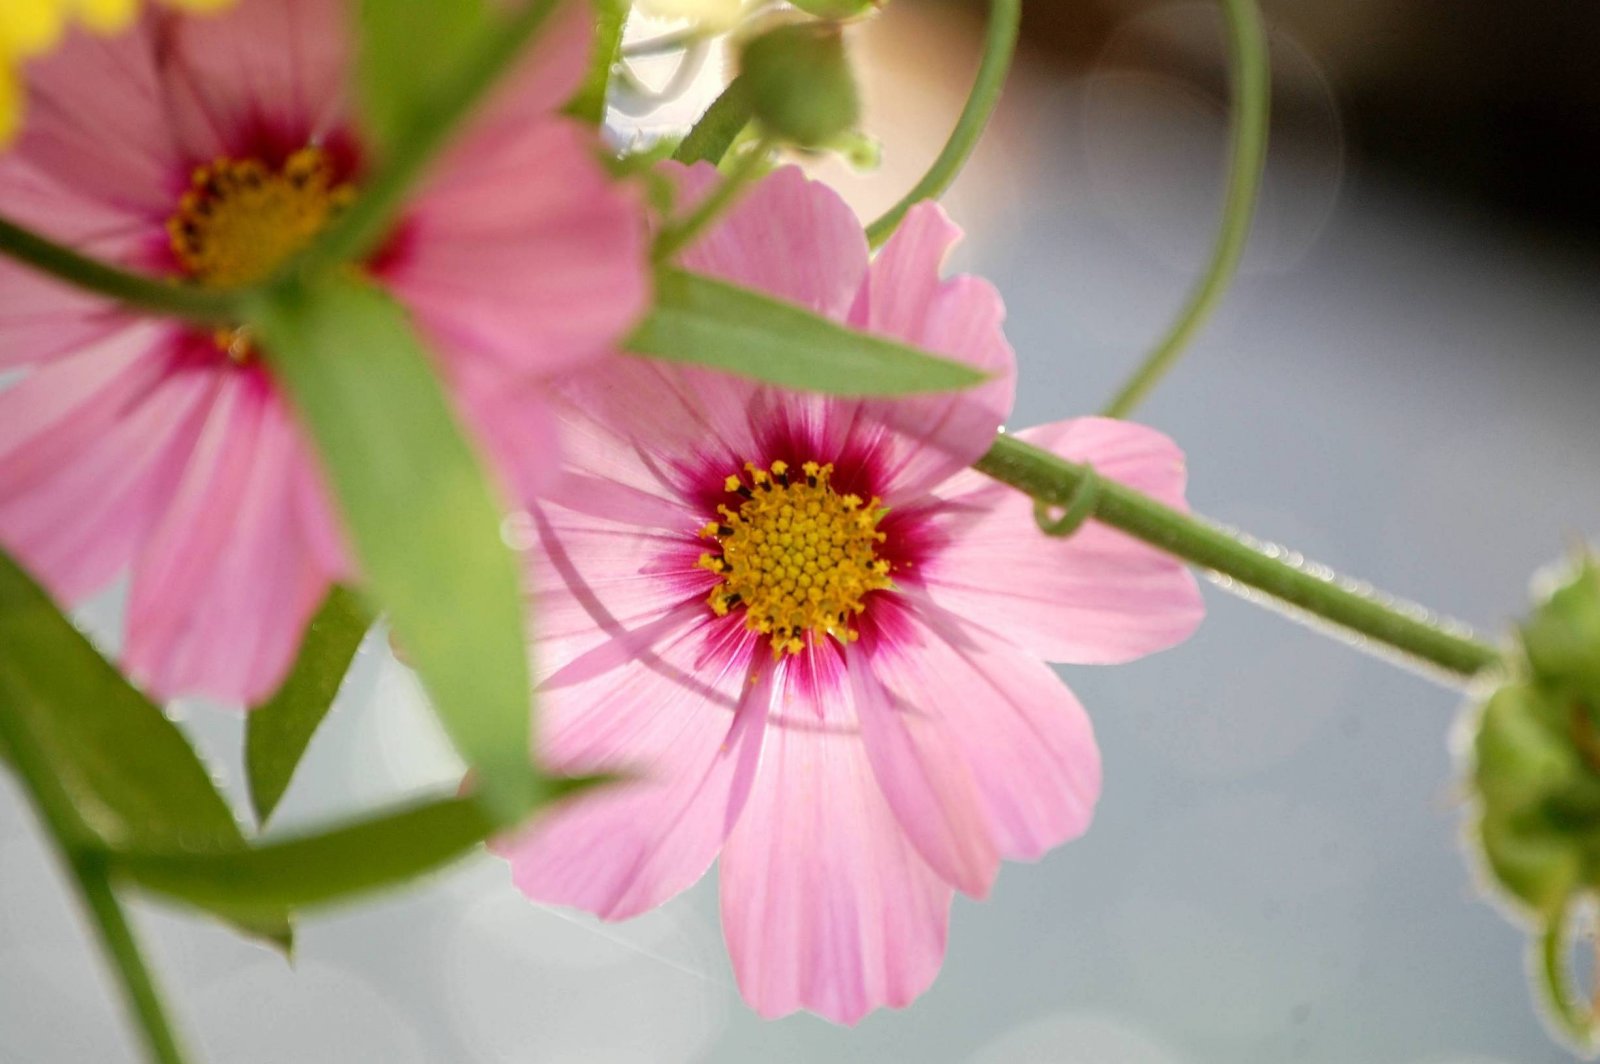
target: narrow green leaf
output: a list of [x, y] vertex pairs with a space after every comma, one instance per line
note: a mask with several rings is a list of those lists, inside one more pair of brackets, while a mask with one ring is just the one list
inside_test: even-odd
[[[149, 889], [208, 908], [232, 911], [242, 916], [286, 906], [296, 909], [345, 900], [353, 895], [395, 886], [444, 866], [465, 855], [490, 836], [516, 824], [494, 818], [472, 799], [454, 797], [431, 800], [306, 836], [261, 844], [248, 850], [225, 853], [193, 852], [116, 852], [111, 855], [111, 869]], [[538, 808], [599, 783], [601, 779], [550, 780], [532, 807]]]
[[[0, 713], [8, 714], [39, 749], [89, 831], [108, 845], [156, 848], [238, 849], [245, 841], [232, 812], [183, 733], [111, 666], [24, 571], [0, 552]], [[287, 915], [280, 909], [256, 913], [244, 931], [285, 943], [291, 934]]]
[[707, 366], [787, 387], [849, 396], [900, 395], [961, 389], [981, 382], [985, 375], [971, 367], [920, 351], [897, 341], [853, 330], [800, 307], [747, 289], [667, 267], [657, 272], [657, 299], [654, 311], [628, 341], [627, 349], [638, 355]]
[[437, 96], [487, 24], [490, 9], [484, 0], [359, 0], [360, 35], [359, 88], [368, 130], [379, 144], [392, 145]]
[[536, 782], [530, 751], [531, 686], [524, 635], [522, 582], [517, 561], [501, 537], [501, 507], [403, 310], [377, 290], [353, 280], [328, 278], [314, 291], [294, 285], [275, 289], [258, 306], [254, 321], [274, 369], [314, 441], [372, 595], [414, 663], [452, 740], [475, 769], [480, 794], [498, 816], [508, 819], [526, 808]]
[[353, 592], [337, 587], [327, 597], [306, 631], [295, 665], [277, 692], [266, 702], [252, 710], [246, 722], [245, 762], [252, 806], [259, 824], [265, 824], [282, 798], [305, 751], [337, 695], [356, 652], [371, 624], [371, 615]]
[[594, 12], [595, 28], [589, 69], [578, 92], [565, 109], [568, 114], [591, 125], [600, 125], [604, 120], [612, 74], [619, 57], [624, 27], [630, 7], [630, 0], [589, 0]]
[[718, 164], [751, 120], [753, 108], [742, 77], [735, 77], [703, 114], [680, 143], [672, 156], [676, 161], [687, 164], [703, 161]]

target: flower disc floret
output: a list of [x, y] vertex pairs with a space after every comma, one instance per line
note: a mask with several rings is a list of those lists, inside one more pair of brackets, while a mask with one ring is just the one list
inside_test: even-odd
[[809, 636], [831, 635], [843, 643], [859, 638], [849, 622], [864, 611], [867, 594], [891, 587], [889, 562], [877, 556], [877, 549], [886, 535], [877, 529], [884, 512], [877, 497], [868, 501], [853, 493], [840, 494], [830, 486], [833, 465], [805, 462], [798, 477], [792, 477], [787, 462], [774, 461], [767, 470], [747, 462], [744, 476], [728, 475], [723, 488], [744, 498], [739, 507], [718, 506], [720, 519], [702, 527], [700, 536], [716, 540], [721, 552], [702, 554], [698, 564], [722, 577], [707, 599], [712, 612], [721, 617], [740, 607], [745, 611], [747, 628], [770, 636], [774, 657], [801, 652]]
[[202, 286], [217, 288], [237, 287], [263, 280], [292, 256], [306, 247], [353, 197], [353, 186], [338, 181], [332, 159], [322, 148], [306, 147], [292, 153], [278, 169], [254, 158], [220, 160], [194, 169], [189, 187], [167, 225], [173, 251], [186, 274]]

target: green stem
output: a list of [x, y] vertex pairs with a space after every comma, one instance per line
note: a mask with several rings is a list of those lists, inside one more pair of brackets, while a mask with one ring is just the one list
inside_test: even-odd
[[589, 70], [577, 94], [565, 109], [567, 113], [590, 125], [599, 126], [604, 120], [612, 74], [622, 54], [622, 37], [630, 6], [630, 0], [591, 0], [594, 11], [595, 31]]
[[762, 138], [735, 160], [715, 188], [685, 217], [665, 227], [656, 238], [652, 254], [657, 263], [663, 262], [688, 245], [737, 201], [746, 190], [754, 177], [760, 173], [769, 156], [772, 143]]
[[[1202, 519], [1168, 507], [1119, 483], [1100, 478], [1092, 509], [1093, 517], [1161, 550], [1400, 653], [1459, 677], [1471, 677], [1499, 662], [1500, 654], [1493, 646], [1398, 608], [1325, 572], [1309, 570], [1283, 557], [1283, 552], [1251, 543]], [[1001, 435], [974, 468], [1051, 506], [1068, 506], [1080, 497], [1079, 488], [1094, 475], [1090, 467], [1073, 463], [1009, 436]]]
[[895, 230], [911, 207], [924, 199], [937, 198], [945, 192], [957, 176], [977, 144], [999, 100], [1015, 50], [1020, 22], [1021, 0], [991, 0], [982, 60], [972, 90], [948, 140], [928, 171], [902, 199], [866, 228], [871, 247], [880, 247]]
[[59, 781], [49, 770], [47, 760], [19, 716], [0, 706], [0, 742], [8, 749], [10, 760], [27, 791], [98, 932], [101, 943], [120, 978], [125, 1003], [142, 1033], [149, 1059], [155, 1064], [184, 1064], [185, 1057], [165, 1013], [163, 1004], [121, 907], [110, 886], [105, 855]]
[[174, 316], [207, 324], [224, 324], [239, 321], [239, 300], [237, 294], [174, 283], [129, 272], [88, 257], [0, 216], [0, 253], [82, 289], [109, 297], [124, 304], [158, 314]]
[[415, 114], [411, 123], [393, 144], [387, 158], [356, 199], [288, 269], [311, 272], [328, 269], [370, 253], [383, 240], [393, 220], [430, 163], [460, 126], [464, 116], [474, 108], [531, 44], [562, 0], [532, 0], [508, 18], [491, 24], [434, 97]]
[[1225, 202], [1211, 259], [1203, 276], [1161, 340], [1104, 410], [1105, 416], [1124, 417], [1136, 407], [1175, 364], [1225, 294], [1243, 256], [1264, 169], [1269, 127], [1270, 74], [1267, 35], [1255, 0], [1222, 0], [1230, 47], [1232, 106], [1230, 158]]
[[707, 109], [678, 146], [673, 155], [675, 161], [686, 164], [707, 161], [718, 164], [750, 121], [753, 114], [742, 77], [735, 77]]
[[1578, 1005], [1573, 999], [1567, 965], [1568, 925], [1573, 899], [1569, 897], [1562, 902], [1557, 912], [1551, 916], [1536, 946], [1536, 957], [1532, 966], [1536, 976], [1535, 981], [1543, 991], [1556, 1023], [1583, 1052], [1589, 1052], [1594, 1046], [1594, 1012]]

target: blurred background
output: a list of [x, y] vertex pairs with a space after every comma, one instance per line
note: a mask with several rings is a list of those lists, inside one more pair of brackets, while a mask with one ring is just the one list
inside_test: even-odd
[[[1189, 645], [1127, 668], [1062, 670], [1094, 716], [1106, 762], [1106, 792], [1092, 833], [1035, 865], [1007, 866], [989, 902], [957, 901], [945, 971], [917, 1004], [844, 1030], [805, 1016], [764, 1024], [740, 1004], [718, 932], [715, 875], [657, 913], [619, 926], [528, 904], [496, 860], [480, 857], [397, 897], [305, 921], [294, 967], [203, 922], [147, 905], [137, 915], [181, 1019], [214, 1064], [957, 1061], [975, 1064], [1550, 1064], [1571, 1058], [1545, 1036], [1523, 980], [1523, 937], [1474, 892], [1448, 738], [1462, 698], [1456, 693], [1209, 588], [1210, 619]], [[1256, 237], [1233, 297], [1141, 415], [1187, 448], [1195, 508], [1496, 633], [1525, 600], [1527, 577], [1579, 534], [1600, 532], [1600, 215], [1591, 161], [1600, 156], [1600, 6], [1586, 0], [1267, 0], [1276, 70], [1274, 139]], [[1016, 425], [1095, 411], [1163, 329], [1205, 261], [1218, 201], [1227, 128], [1221, 24], [1211, 3], [1079, 0], [1028, 4], [1024, 51], [995, 129], [948, 203], [972, 235], [955, 265], [990, 276], [1006, 295], [1023, 375]], [[0, 1062], [133, 1061], [109, 983], [14, 786], [0, 779]], [[935, 153], [971, 79], [983, 5], [899, 0], [857, 40], [884, 166], [872, 176], [824, 166], [867, 217], [894, 199]], [[410, 678], [375, 633], [286, 801], [279, 831], [453, 780], [459, 771]], [[239, 717], [223, 708], [181, 704], [175, 710], [239, 797]], [[719, 67], [714, 55], [685, 99], [617, 122], [647, 135], [691, 118]], [[108, 648], [120, 603], [113, 594], [84, 615]], [[640, 77], [659, 85], [671, 71], [641, 64]]]

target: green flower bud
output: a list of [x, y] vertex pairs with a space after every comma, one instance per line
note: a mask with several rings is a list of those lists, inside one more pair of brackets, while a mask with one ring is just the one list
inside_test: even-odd
[[767, 133], [800, 148], [821, 148], [855, 127], [859, 117], [859, 99], [839, 27], [827, 23], [807, 22], [778, 26], [746, 42], [739, 59], [740, 73], [748, 92], [753, 112]]
[[1534, 679], [1543, 686], [1582, 701], [1593, 710], [1600, 712], [1600, 569], [1592, 555], [1585, 552], [1522, 626], [1521, 635]]
[[1478, 838], [1487, 867], [1497, 883], [1515, 899], [1546, 920], [1553, 918], [1571, 895], [1579, 888], [1582, 878], [1583, 859], [1580, 851], [1557, 833], [1540, 826], [1538, 817], [1485, 816], [1479, 826]]
[[793, 7], [819, 18], [838, 20], [852, 19], [874, 12], [881, 7], [887, 0], [791, 0]]
[[1587, 767], [1570, 739], [1570, 713], [1529, 683], [1510, 683], [1496, 692], [1482, 708], [1474, 742], [1473, 784], [1479, 800], [1479, 819], [1474, 831], [1491, 875], [1512, 897], [1547, 918], [1583, 883], [1588, 852], [1600, 853], [1600, 822], [1590, 826], [1579, 813], [1588, 801], [1600, 796], [1600, 777]]
[[1484, 870], [1531, 923], [1539, 962], [1530, 966], [1530, 976], [1552, 1007], [1552, 1015], [1577, 1046], [1592, 1047], [1598, 1034], [1596, 1014], [1570, 989], [1566, 920], [1575, 903], [1600, 896], [1600, 568], [1586, 555], [1553, 584], [1520, 628], [1523, 657], [1508, 664], [1514, 671], [1473, 716], [1471, 783], [1475, 798], [1470, 837], [1481, 851]]

